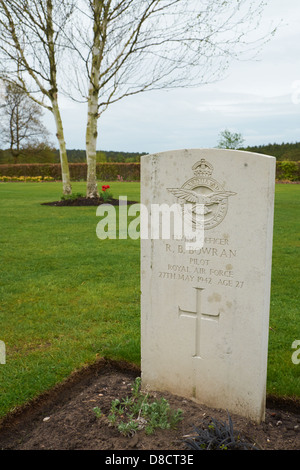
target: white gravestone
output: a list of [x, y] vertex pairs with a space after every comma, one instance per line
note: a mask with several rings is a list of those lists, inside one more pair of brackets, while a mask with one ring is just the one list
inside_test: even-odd
[[5, 344], [1, 339], [0, 341], [0, 364], [6, 364], [6, 348]]
[[141, 170], [141, 203], [146, 206], [149, 216], [155, 204], [194, 205], [198, 199], [204, 206], [204, 243], [202, 248], [188, 249], [185, 238], [179, 239], [171, 234], [169, 239], [141, 239], [141, 364], [143, 385], [153, 390], [167, 391], [213, 407], [221, 408], [259, 422], [264, 419], [265, 409], [271, 273], [275, 176], [276, 158], [248, 152], [216, 149], [195, 149], [170, 151], [142, 157]]

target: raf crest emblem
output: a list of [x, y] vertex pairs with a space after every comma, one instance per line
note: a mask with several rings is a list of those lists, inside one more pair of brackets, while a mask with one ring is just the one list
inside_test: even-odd
[[211, 177], [213, 170], [213, 166], [203, 158], [192, 167], [194, 173], [194, 177], [185, 182], [181, 188], [168, 188], [168, 191], [175, 195], [177, 197], [180, 204], [191, 204], [191, 211], [196, 217], [197, 209], [197, 205], [202, 204], [204, 207], [204, 229], [212, 229], [221, 223], [225, 217], [228, 209], [228, 197], [237, 194], [234, 192], [225, 190], [223, 186]]

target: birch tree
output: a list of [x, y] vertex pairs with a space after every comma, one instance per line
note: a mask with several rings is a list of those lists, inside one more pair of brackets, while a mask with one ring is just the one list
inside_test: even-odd
[[[257, 29], [264, 10], [265, 2], [261, 0], [84, 0], [77, 2], [78, 28], [74, 27], [72, 37], [72, 46], [78, 55], [74, 76], [81, 91], [87, 102], [86, 152], [88, 169], [87, 182], [87, 197], [96, 197], [98, 193], [96, 177], [96, 149], [98, 133], [98, 120], [108, 106], [128, 96], [151, 90], [202, 85], [222, 78], [232, 59], [239, 58], [257, 50], [271, 35], [271, 31], [258, 38]], [[82, 85], [82, 77], [87, 80], [86, 91]], [[84, 66], [79, 68], [79, 59]]]
[[74, 0], [0, 0], [0, 75], [8, 83], [14, 84], [36, 103], [42, 106], [53, 114], [56, 127], [56, 135], [58, 140], [62, 173], [63, 194], [72, 194], [62, 119], [58, 99], [58, 63], [63, 51], [64, 43], [64, 31], [72, 15], [74, 7]]

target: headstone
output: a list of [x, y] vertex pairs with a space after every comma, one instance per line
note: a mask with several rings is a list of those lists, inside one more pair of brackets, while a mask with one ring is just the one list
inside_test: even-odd
[[216, 149], [194, 149], [190, 150], [179, 150], [144, 156], [141, 162], [141, 205], [147, 207], [149, 229], [151, 222], [151, 213], [163, 204], [192, 207], [197, 198], [204, 206], [203, 220], [204, 230], [203, 247], [190, 247], [184, 236], [180, 239], [170, 233], [169, 239], [145, 237], [141, 242], [141, 358], [142, 384], [152, 390], [167, 391], [209, 406], [224, 409], [259, 422], [264, 419], [265, 409], [271, 273], [275, 176], [275, 157], [240, 151]]
[[1, 339], [0, 341], [0, 364], [6, 364], [6, 348], [5, 344]]

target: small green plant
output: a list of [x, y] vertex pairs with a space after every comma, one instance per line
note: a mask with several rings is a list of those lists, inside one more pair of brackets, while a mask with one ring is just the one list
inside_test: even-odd
[[[134, 382], [132, 389], [132, 393], [130, 397], [126, 396], [123, 400], [116, 399], [112, 401], [111, 405], [110, 412], [107, 418], [110, 423], [115, 426], [123, 435], [127, 436], [135, 434], [139, 430], [144, 429], [147, 434], [153, 434], [157, 428], [166, 429], [175, 428], [178, 423], [182, 418], [183, 410], [171, 410], [169, 403], [164, 397], [159, 400], [150, 401], [150, 397], [148, 393], [142, 393], [141, 389], [141, 379], [139, 376]], [[94, 411], [97, 417], [103, 416], [100, 408], [96, 407]]]
[[94, 407], [93, 410], [95, 413], [97, 417], [98, 418], [102, 417], [102, 412], [100, 408], [98, 407]]
[[67, 195], [63, 195], [61, 198], [61, 200], [74, 200], [78, 198], [84, 197], [85, 196], [81, 193], [72, 193], [74, 194]]

